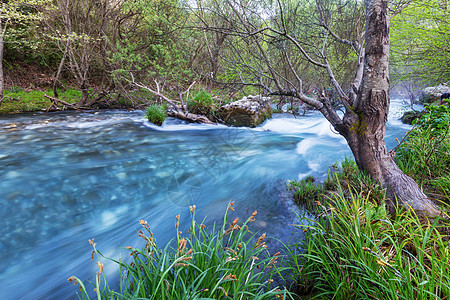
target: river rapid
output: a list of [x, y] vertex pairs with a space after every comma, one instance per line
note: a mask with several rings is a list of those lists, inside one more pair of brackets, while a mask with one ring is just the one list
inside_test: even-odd
[[[189, 205], [196, 205], [199, 220], [206, 218], [206, 224], [220, 223], [229, 201], [235, 201], [236, 210], [231, 217], [247, 218], [255, 210], [259, 210], [254, 229], [287, 243], [302, 238], [302, 232], [289, 224], [298, 223], [295, 213], [303, 213], [286, 195], [286, 181], [311, 175], [323, 178], [332, 164], [351, 154], [345, 140], [331, 130], [330, 126], [318, 112], [309, 112], [304, 116], [295, 118], [287, 114], [276, 114], [262, 125], [254, 129], [207, 125], [189, 124], [170, 118], [159, 128], [145, 120], [143, 111], [100, 111], [95, 112], [72, 112], [0, 116], [0, 299], [76, 299], [77, 288], [67, 282], [67, 278], [74, 275], [84, 280], [95, 280], [96, 264], [90, 257], [92, 249], [87, 240], [95, 237], [98, 249], [105, 255], [116, 259], [128, 253], [122, 249], [127, 246], [144, 246], [137, 236], [140, 219], [147, 220], [161, 246], [175, 236], [175, 215], [180, 214], [182, 227], [187, 229], [189, 218]], [[393, 148], [409, 128], [398, 120], [403, 109], [400, 101], [392, 101], [386, 140], [389, 149]], [[104, 261], [106, 275], [113, 279], [117, 274], [117, 267]], [[274, 252], [280, 245], [273, 240], [269, 247]]]

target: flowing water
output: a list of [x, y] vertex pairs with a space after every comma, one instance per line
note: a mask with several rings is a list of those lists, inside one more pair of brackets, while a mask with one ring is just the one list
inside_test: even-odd
[[[206, 218], [207, 223], [220, 222], [229, 201], [235, 201], [236, 211], [233, 216], [248, 217], [254, 210], [258, 210], [256, 229], [287, 242], [302, 238], [301, 232], [289, 225], [296, 222], [295, 212], [301, 212], [286, 195], [286, 180], [300, 179], [308, 175], [323, 177], [327, 174], [328, 167], [351, 153], [343, 138], [331, 131], [329, 125], [318, 112], [310, 112], [305, 116], [295, 118], [286, 114], [278, 114], [258, 128], [253, 129], [206, 125], [186, 124], [169, 118], [162, 127], [157, 127], [144, 120], [144, 112], [103, 111], [82, 113], [78, 112], [0, 116], [0, 299], [58, 299], [75, 298], [77, 288], [66, 281], [72, 274], [82, 279], [94, 280], [96, 266], [90, 257], [92, 249], [87, 240], [94, 237], [99, 249], [108, 257], [119, 258], [125, 246], [143, 246], [137, 236], [140, 219], [147, 220], [161, 245], [174, 237], [175, 215], [180, 214], [182, 224], [187, 224], [189, 219], [188, 205], [196, 204], [200, 220]], [[393, 101], [386, 139], [389, 148], [393, 147], [409, 128], [398, 121], [402, 104]], [[105, 272], [111, 276], [118, 273], [114, 265], [106, 263]], [[269, 246], [275, 248], [279, 246], [275, 241]]]

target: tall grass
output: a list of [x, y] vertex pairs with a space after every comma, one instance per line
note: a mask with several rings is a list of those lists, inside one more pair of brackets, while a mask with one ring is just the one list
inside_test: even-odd
[[[312, 298], [322, 299], [450, 299], [450, 274], [449, 233], [450, 223], [448, 219], [440, 218], [433, 220], [425, 220], [418, 217], [412, 209], [408, 211], [398, 208], [398, 212], [394, 217], [388, 215], [383, 205], [375, 204], [360, 194], [351, 194], [349, 199], [341, 193], [328, 198], [331, 204], [327, 205], [317, 204], [319, 212], [314, 220], [308, 220], [309, 224], [300, 226], [308, 234], [301, 244], [305, 252], [295, 259], [301, 261], [297, 266], [296, 276], [300, 279], [300, 289], [305, 292], [313, 292]], [[300, 255], [291, 249], [291, 254], [295, 257]]]
[[[131, 256], [131, 261], [109, 259], [120, 265], [120, 286], [116, 289], [112, 288], [108, 282], [103, 271], [103, 265], [100, 260], [105, 259], [96, 248], [96, 244], [91, 240], [94, 250], [93, 254], [97, 252], [99, 269], [92, 288], [96, 291], [95, 297], [100, 299], [270, 299], [291, 297], [289, 292], [274, 285], [272, 278], [275, 275], [281, 276], [282, 268], [277, 267], [280, 252], [269, 255], [265, 241], [265, 233], [257, 236], [249, 231], [249, 226], [255, 219], [256, 211], [241, 224], [236, 217], [232, 223], [228, 223], [228, 212], [235, 210], [231, 202], [225, 214], [223, 224], [220, 228], [213, 227], [208, 229], [205, 225], [195, 220], [195, 206], [191, 207], [191, 222], [188, 234], [183, 236], [179, 229], [179, 216], [177, 216], [175, 228], [176, 238], [176, 247], [172, 247], [170, 243], [160, 248], [147, 222], [140, 220], [143, 230], [139, 231], [139, 236], [145, 240], [145, 247], [141, 249], [130, 247], [126, 248]], [[89, 299], [88, 288], [77, 277], [72, 277], [68, 280], [80, 285], [82, 299]]]

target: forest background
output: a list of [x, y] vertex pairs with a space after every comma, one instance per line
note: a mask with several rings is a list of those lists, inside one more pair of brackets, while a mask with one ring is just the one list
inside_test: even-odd
[[[136, 88], [132, 81], [154, 87], [157, 80], [162, 93], [176, 98], [194, 82], [193, 91], [205, 90], [220, 102], [226, 102], [246, 94], [267, 94], [276, 83], [271, 75], [271, 69], [286, 82], [296, 82], [292, 69], [301, 75], [303, 92], [309, 96], [325, 91], [329, 97], [339, 101], [339, 92], [335, 90], [327, 72], [306, 59], [293, 42], [280, 35], [255, 39], [255, 35], [247, 34], [243, 39], [238, 24], [226, 19], [233, 9], [244, 14], [244, 7], [256, 11], [260, 18], [251, 23], [260, 28], [269, 25], [278, 25], [282, 19], [298, 43], [313, 57], [323, 53], [334, 72], [335, 77], [344, 90], [349, 90], [357, 64], [357, 54], [342, 41], [362, 40], [364, 32], [364, 4], [349, 0], [318, 1], [229, 1], [225, 0], [193, 1], [151, 1], [133, 0], [129, 1], [59, 0], [13, 0], [2, 2], [0, 16], [0, 112], [30, 111], [49, 108], [52, 103], [43, 93], [81, 107], [103, 108], [122, 107], [144, 107], [155, 101], [160, 102], [160, 98], [147, 91]], [[391, 89], [413, 99], [421, 88], [450, 80], [450, 30], [449, 1], [397, 0], [389, 3], [391, 37], [390, 57]], [[289, 101], [288, 97], [282, 97], [281, 101]]]

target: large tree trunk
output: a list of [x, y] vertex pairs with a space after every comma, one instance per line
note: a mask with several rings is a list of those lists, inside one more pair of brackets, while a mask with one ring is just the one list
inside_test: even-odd
[[365, 0], [366, 10], [366, 39], [363, 77], [354, 108], [354, 113], [348, 113], [344, 119], [345, 127], [340, 130], [341, 134], [346, 138], [353, 153], [358, 166], [366, 171], [376, 180], [380, 181], [383, 187], [387, 188], [388, 196], [392, 202], [396, 201], [405, 206], [427, 215], [437, 215], [439, 212], [433, 202], [429, 200], [413, 179], [404, 174], [395, 163], [392, 157], [387, 151], [385, 143], [385, 134], [389, 105], [389, 23], [387, 11], [387, 0]]

